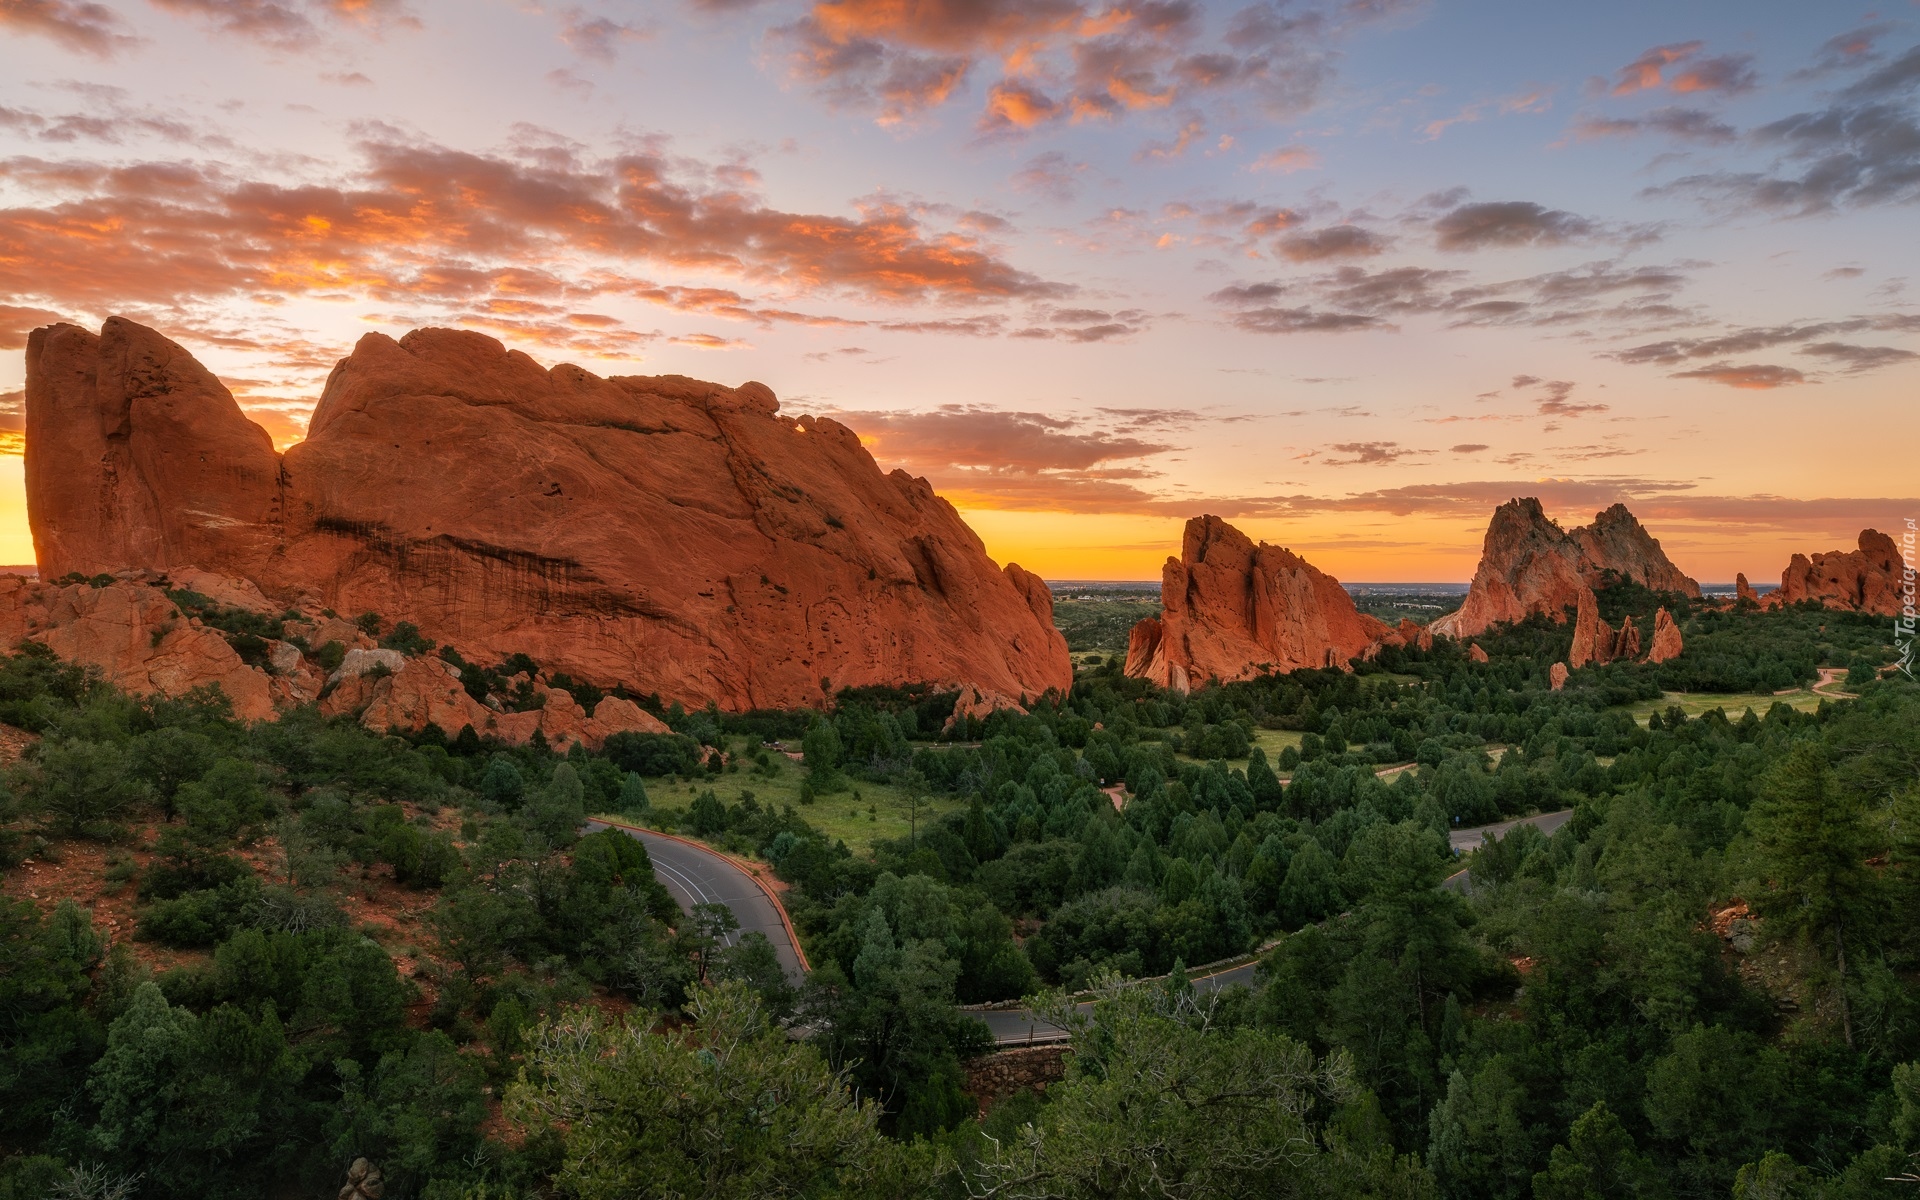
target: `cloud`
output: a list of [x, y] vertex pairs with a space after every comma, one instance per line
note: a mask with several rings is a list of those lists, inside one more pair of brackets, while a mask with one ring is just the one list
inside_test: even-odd
[[1467, 204], [1459, 206], [1433, 223], [1439, 248], [1448, 251], [1463, 251], [1487, 248], [1535, 245], [1555, 245], [1595, 235], [1597, 226], [1590, 220], [1561, 210], [1550, 210], [1534, 202], [1512, 201]]
[[359, 166], [338, 165], [328, 183], [284, 182], [231, 174], [225, 166], [181, 162], [103, 163], [0, 159], [0, 179], [36, 201], [0, 210], [0, 293], [51, 308], [115, 311], [142, 305], [178, 307], [238, 296], [359, 296], [390, 303], [466, 308], [490, 298], [558, 304], [618, 293], [749, 320], [841, 323], [845, 320], [752, 304], [735, 291], [656, 284], [628, 273], [637, 265], [727, 276], [791, 294], [840, 295], [885, 304], [1057, 299], [1070, 289], [1019, 270], [964, 230], [931, 228], [898, 203], [869, 202], [853, 217], [773, 208], [746, 186], [740, 172], [668, 157], [659, 149], [637, 149], [607, 160], [583, 158], [564, 148], [525, 146], [500, 154], [476, 154], [374, 128], [362, 135]]
[[1833, 335], [1872, 332], [1903, 334], [1920, 333], [1920, 314], [1893, 314], [1867, 317], [1851, 317], [1821, 322], [1738, 328], [1712, 337], [1682, 338], [1642, 344], [1614, 353], [1610, 357], [1631, 364], [1676, 365], [1691, 359], [1722, 358], [1731, 355], [1754, 353], [1788, 344], [1803, 343], [1798, 352], [1839, 362], [1851, 373], [1872, 370], [1914, 357], [1908, 352], [1894, 348], [1857, 346], [1830, 340]]
[[1698, 379], [1740, 389], [1755, 390], [1766, 390], [1803, 383], [1806, 377], [1798, 370], [1785, 366], [1759, 364], [1737, 365], [1722, 362], [1701, 368], [1672, 373], [1672, 377]]
[[1697, 54], [1704, 46], [1703, 42], [1696, 40], [1655, 47], [1643, 53], [1632, 62], [1619, 70], [1610, 94], [1621, 97], [1641, 91], [1657, 89], [1662, 86], [1665, 69]]
[[880, 458], [918, 468], [945, 466], [979, 467], [1032, 472], [1051, 470], [1084, 470], [1109, 462], [1143, 458], [1176, 449], [1171, 444], [1097, 431], [1078, 431], [1074, 420], [1041, 413], [996, 410], [966, 405], [946, 405], [930, 412], [877, 412], [841, 414], [843, 419], [855, 425]]
[[1915, 352], [1888, 346], [1866, 346], [1829, 341], [1804, 345], [1799, 348], [1799, 353], [1832, 361], [1848, 373], [1861, 373], [1920, 358]]
[[1331, 444], [1327, 450], [1347, 457], [1338, 458], [1324, 457], [1319, 459], [1322, 465], [1337, 466], [1390, 464], [1405, 458], [1432, 455], [1432, 451], [1406, 448], [1393, 441], [1368, 441]]
[[0, 27], [16, 33], [44, 37], [71, 51], [104, 59], [111, 57], [138, 44], [140, 39], [120, 31], [125, 27], [119, 16], [107, 5], [76, 0], [0, 0]]
[[1835, 102], [1824, 108], [1789, 115], [1759, 127], [1749, 136], [1758, 147], [1774, 151], [1779, 158], [1770, 170], [1706, 172], [1686, 176], [1648, 191], [1653, 195], [1680, 193], [1728, 208], [1754, 208], [1791, 215], [1812, 215], [1850, 208], [1912, 203], [1920, 199], [1920, 131], [1910, 95], [1920, 84], [1920, 46], [1916, 46], [1840, 91]]
[[1085, 162], [1074, 162], [1060, 151], [1049, 151], [1032, 158], [1012, 178], [1013, 186], [1018, 190], [1043, 194], [1059, 202], [1070, 202], [1078, 193], [1082, 177], [1090, 168]]
[[1374, 256], [1382, 252], [1388, 244], [1386, 239], [1359, 226], [1341, 225], [1313, 231], [1302, 231], [1284, 236], [1278, 242], [1279, 253], [1288, 260], [1296, 262], [1317, 262], [1331, 259]]
[[1490, 116], [1502, 116], [1518, 113], [1544, 113], [1551, 108], [1552, 88], [1532, 88], [1527, 91], [1491, 100], [1482, 100], [1466, 105], [1453, 115], [1428, 122], [1422, 129], [1422, 140], [1431, 141], [1437, 139], [1449, 128], [1455, 125], [1476, 123]]
[[1717, 92], [1733, 95], [1751, 91], [1757, 86], [1757, 75], [1752, 69], [1752, 57], [1748, 55], [1728, 55], [1717, 57], [1691, 60], [1685, 69], [1674, 76], [1669, 85], [1671, 91], [1682, 94], [1706, 92]]
[[1393, 16], [1403, 5], [1328, 0], [1290, 5], [1268, 0], [1243, 8], [1217, 27], [1193, 0], [1123, 0], [1097, 5], [1076, 0], [814, 0], [800, 16], [770, 31], [768, 42], [791, 78], [838, 108], [868, 110], [883, 124], [898, 124], [951, 102], [976, 74], [990, 76], [979, 124], [989, 134], [1010, 135], [1056, 121], [1102, 121], [1221, 98], [1235, 111], [1250, 108], [1270, 117], [1292, 115], [1311, 107], [1332, 74], [1333, 42], [1353, 27]]
[[416, 28], [420, 22], [408, 15], [401, 0], [267, 0], [150, 0], [155, 6], [179, 16], [202, 20], [220, 33], [252, 40], [274, 49], [286, 51], [306, 48], [319, 40], [322, 30], [308, 13], [317, 13], [323, 20], [372, 27], [387, 23]]
[[28, 333], [39, 327], [60, 322], [67, 319], [55, 312], [35, 307], [0, 304], [0, 350], [16, 350], [25, 346]]
[[1450, 447], [1450, 452], [1457, 454], [1473, 454], [1485, 451], [1490, 448], [1487, 444], [1473, 443], [1464, 443]]
[[1676, 106], [1654, 109], [1639, 118], [1613, 118], [1590, 115], [1576, 117], [1568, 133], [1576, 142], [1608, 137], [1629, 137], [1652, 133], [1687, 141], [1720, 145], [1731, 143], [1739, 136], [1733, 127], [1706, 110]]
[[617, 48], [622, 42], [644, 40], [651, 36], [651, 30], [638, 26], [614, 21], [608, 17], [589, 14], [580, 8], [572, 8], [565, 14], [560, 34], [561, 41], [583, 57], [610, 64], [615, 60]]
[[1296, 144], [1291, 144], [1268, 152], [1258, 157], [1249, 165], [1249, 169], [1255, 171], [1272, 171], [1287, 174], [1302, 170], [1317, 168], [1321, 162], [1319, 154], [1310, 148]]

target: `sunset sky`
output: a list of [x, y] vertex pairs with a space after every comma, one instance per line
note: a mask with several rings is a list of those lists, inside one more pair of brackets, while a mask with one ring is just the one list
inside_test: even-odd
[[364, 333], [443, 324], [484, 330], [548, 363], [769, 384], [789, 411], [831, 414], [859, 431], [880, 463], [926, 476], [964, 512], [994, 555], [1056, 578], [1155, 578], [1186, 517], [1212, 511], [1348, 580], [1466, 580], [1494, 505], [1533, 494], [1565, 521], [1623, 499], [1697, 579], [1776, 579], [1790, 552], [1849, 548], [1863, 525], [1897, 531], [1920, 507], [1920, 4], [1621, 2], [1606, 4], [1368, 0], [1204, 4], [1194, 0], [676, 0], [542, 4], [519, 0], [0, 0], [0, 489], [0, 563], [29, 562], [19, 436], [25, 335], [38, 324], [122, 314], [159, 328], [209, 363], [281, 445], [298, 440], [329, 367]]

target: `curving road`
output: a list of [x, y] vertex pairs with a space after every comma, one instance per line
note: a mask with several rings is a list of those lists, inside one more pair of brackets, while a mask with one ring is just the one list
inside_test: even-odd
[[739, 922], [739, 932], [728, 938], [728, 945], [737, 941], [740, 934], [755, 930], [765, 935], [775, 950], [783, 969], [796, 985], [805, 979], [804, 957], [797, 946], [783, 911], [750, 874], [718, 853], [680, 839], [641, 828], [591, 820], [586, 823], [589, 832], [613, 827], [641, 841], [646, 847], [657, 878], [689, 913], [695, 904], [716, 903], [728, 905]]
[[[589, 830], [615, 828], [644, 842], [658, 878], [687, 911], [699, 903], [726, 903], [740, 923], [740, 933], [757, 930], [767, 936], [790, 979], [798, 985], [808, 970], [782, 906], [746, 871], [725, 856], [694, 843], [646, 829], [591, 820], [586, 823]], [[1067, 1039], [1067, 1032], [1025, 1010], [975, 1010], [969, 1010], [986, 1025], [996, 1045], [1036, 1044]], [[1521, 824], [1534, 824], [1549, 836], [1573, 816], [1571, 809], [1450, 832], [1452, 849], [1463, 852], [1480, 845], [1483, 833], [1499, 837]], [[1192, 983], [1201, 992], [1213, 992], [1235, 984], [1252, 985], [1258, 961], [1193, 978]], [[1441, 885], [1462, 892], [1469, 889], [1468, 871], [1461, 870]]]

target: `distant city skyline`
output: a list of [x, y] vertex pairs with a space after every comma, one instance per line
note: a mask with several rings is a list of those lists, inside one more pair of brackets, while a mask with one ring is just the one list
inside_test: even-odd
[[1361, 0], [1205, 4], [1183, 0], [748, 0], [560, 4], [384, 0], [27, 0], [0, 11], [0, 561], [30, 560], [20, 457], [24, 338], [38, 324], [124, 314], [166, 332], [214, 369], [281, 446], [297, 441], [331, 367], [363, 333], [443, 324], [483, 330], [550, 365], [767, 383], [789, 411], [832, 415], [857, 430], [881, 465], [925, 476], [964, 513], [993, 556], [1059, 579], [1151, 581], [1191, 516], [1213, 512], [1348, 582], [1468, 579], [1494, 506], [1533, 494], [1565, 525], [1621, 500], [1696, 580], [1775, 583], [1790, 554], [1851, 548], [1858, 530], [1919, 515], [1912, 447], [1919, 380], [1920, 8], [1626, 3], [1603, 7]]

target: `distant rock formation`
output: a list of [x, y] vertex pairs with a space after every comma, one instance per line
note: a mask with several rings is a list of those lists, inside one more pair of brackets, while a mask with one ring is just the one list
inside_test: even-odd
[[1796, 552], [1782, 575], [1780, 588], [1765, 598], [1770, 608], [1812, 600], [1827, 608], [1886, 616], [1897, 616], [1902, 609], [1901, 582], [1904, 566], [1899, 549], [1890, 536], [1870, 528], [1859, 533], [1857, 550], [1817, 553], [1810, 559]]
[[1617, 504], [1597, 514], [1592, 525], [1565, 530], [1547, 517], [1537, 498], [1520, 498], [1501, 505], [1492, 516], [1484, 542], [1483, 554], [1462, 608], [1431, 623], [1432, 633], [1459, 638], [1474, 637], [1499, 622], [1515, 622], [1540, 612], [1560, 620], [1565, 608], [1578, 603], [1581, 592], [1604, 585], [1608, 571], [1657, 591], [1673, 591], [1695, 599], [1701, 595], [1697, 583], [1679, 571], [1624, 505]]
[[1598, 615], [1597, 599], [1591, 589], [1583, 587], [1578, 594], [1574, 634], [1567, 661], [1570, 669], [1578, 669], [1590, 663], [1603, 664], [1611, 660], [1613, 646], [1613, 631]]
[[1665, 607], [1660, 607], [1655, 615], [1651, 642], [1646, 661], [1653, 663], [1662, 663], [1677, 657], [1683, 652], [1683, 641], [1680, 630]]
[[942, 732], [950, 730], [962, 719], [974, 719], [983, 720], [995, 711], [1010, 710], [1024, 715], [1029, 711], [1024, 705], [1010, 698], [989, 692], [983, 692], [970, 684], [963, 687], [956, 699], [954, 708], [944, 723]]
[[1477, 663], [1485, 663], [1489, 661], [1489, 657], [1486, 651], [1477, 643], [1471, 643], [1467, 652], [1467, 656], [1470, 661]]
[[1744, 573], [1736, 573], [1736, 603], [1743, 601], [1758, 603], [1758, 598]]
[[1410, 618], [1403, 618], [1395, 631], [1403, 645], [1427, 651], [1433, 648], [1433, 632], [1430, 625], [1415, 622]]
[[923, 681], [1035, 696], [1071, 685], [1071, 667], [1044, 582], [1012, 565], [1001, 571], [954, 509], [921, 478], [881, 473], [852, 430], [827, 419], [781, 417], [773, 392], [754, 382], [732, 389], [677, 376], [600, 378], [570, 364], [547, 368], [479, 333], [425, 328], [397, 340], [370, 333], [334, 369], [302, 442], [280, 455], [211, 373], [156, 331], [114, 317], [96, 335], [67, 324], [35, 330], [27, 345], [26, 466], [29, 513], [42, 579], [140, 569], [212, 572], [301, 611], [378, 612], [482, 662], [524, 651], [545, 669], [597, 684], [730, 709], [817, 704], [839, 687]]
[[1549, 669], [1550, 690], [1558, 691], [1563, 689], [1570, 673], [1567, 664], [1563, 662], [1554, 662]]
[[1181, 690], [1217, 677], [1223, 683], [1306, 667], [1344, 666], [1395, 632], [1390, 625], [1360, 612], [1339, 582], [1288, 550], [1254, 541], [1216, 516], [1202, 516], [1186, 522], [1181, 557], [1168, 559], [1163, 569], [1161, 618], [1138, 621], [1130, 635], [1126, 674]]

